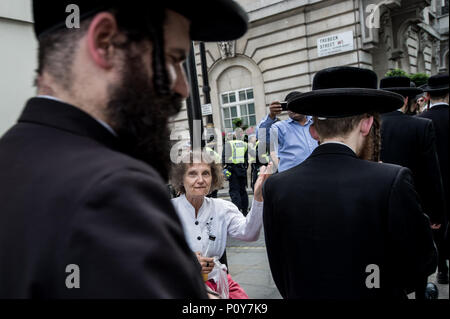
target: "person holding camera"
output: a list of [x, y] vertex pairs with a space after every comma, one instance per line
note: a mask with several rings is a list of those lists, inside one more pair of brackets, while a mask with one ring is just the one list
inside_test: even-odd
[[[278, 171], [281, 172], [300, 164], [311, 154], [318, 145], [317, 141], [313, 139], [309, 132], [309, 128], [312, 123], [312, 118], [304, 115], [293, 112], [287, 109], [287, 105], [292, 98], [300, 94], [300, 92], [293, 91], [287, 95], [284, 102], [275, 101], [271, 103], [269, 115], [258, 126], [257, 136], [259, 140], [266, 140], [266, 145], [270, 145], [270, 156], [278, 168]], [[289, 119], [282, 121], [278, 120], [276, 116], [283, 111], [287, 111]], [[266, 136], [264, 139], [264, 132], [260, 129], [265, 129]]]

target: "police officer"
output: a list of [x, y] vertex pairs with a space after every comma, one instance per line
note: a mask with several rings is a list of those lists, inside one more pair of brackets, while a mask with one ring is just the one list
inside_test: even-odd
[[231, 176], [229, 178], [229, 194], [233, 203], [238, 207], [241, 212], [245, 215], [247, 214], [248, 204], [248, 197], [246, 189], [247, 184], [248, 152], [248, 145], [244, 140], [244, 131], [240, 128], [235, 129], [235, 139], [226, 141], [222, 156], [222, 160], [225, 168], [231, 172]]
[[[260, 167], [269, 163], [270, 158], [267, 151], [262, 147], [260, 148], [260, 141], [256, 140], [256, 136], [254, 135], [250, 137], [248, 145], [248, 150], [249, 162], [251, 166], [251, 186], [254, 191], [254, 185], [258, 177]], [[260, 150], [262, 153], [261, 155]]]
[[205, 148], [206, 153], [216, 162], [214, 163], [221, 163], [221, 158], [219, 154], [214, 150], [215, 146], [214, 144], [208, 144]]

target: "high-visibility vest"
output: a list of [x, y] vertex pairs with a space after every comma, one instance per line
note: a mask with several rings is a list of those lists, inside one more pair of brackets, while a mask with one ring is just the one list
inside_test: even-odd
[[[270, 160], [269, 156], [268, 156], [267, 152], [261, 155], [263, 160], [264, 160], [264, 163], [262, 164], [268, 164]], [[259, 145], [259, 140], [258, 140], [255, 145], [255, 149], [259, 150], [258, 151], [258, 154], [255, 155], [259, 156], [259, 152], [260, 152], [259, 148], [256, 147]]]
[[209, 147], [205, 147], [206, 152], [210, 155], [216, 164], [221, 162], [222, 161], [220, 155], [211, 148]]
[[230, 161], [234, 164], [238, 164], [245, 163], [245, 154], [247, 150], [247, 143], [243, 141], [239, 140], [228, 141], [231, 147], [231, 155], [228, 159], [229, 163]]

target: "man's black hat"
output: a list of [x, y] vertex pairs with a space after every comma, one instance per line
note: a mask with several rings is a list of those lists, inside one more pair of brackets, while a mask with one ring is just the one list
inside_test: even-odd
[[71, 11], [66, 12], [66, 8], [71, 4], [77, 5], [80, 10], [80, 19], [86, 18], [92, 16], [101, 11], [110, 9], [119, 3], [122, 6], [126, 5], [132, 9], [135, 9], [141, 16], [145, 10], [151, 10], [156, 6], [165, 7], [174, 11], [184, 16], [191, 21], [190, 33], [192, 41], [225, 41], [237, 39], [247, 32], [248, 24], [248, 17], [245, 11], [235, 2], [231, 0], [167, 0], [161, 1], [157, 0], [149, 1], [141, 0], [137, 1], [113, 0], [33, 0], [33, 5], [34, 27], [36, 36], [38, 37], [45, 33], [65, 27], [65, 22]]
[[436, 75], [432, 76], [428, 79], [428, 84], [423, 87], [423, 91], [433, 93], [444, 93], [449, 91], [449, 74], [447, 73], [441, 73]]
[[380, 80], [380, 89], [392, 92], [397, 93], [405, 97], [415, 97], [423, 92], [422, 88], [417, 88], [414, 83], [408, 77], [404, 76], [394, 76], [390, 77], [386, 77]]
[[315, 75], [313, 80], [312, 91], [298, 95], [288, 102], [288, 109], [294, 112], [302, 114], [328, 118], [336, 118], [352, 116], [370, 112], [383, 113], [390, 112], [400, 108], [404, 104], [404, 100], [402, 96], [396, 93], [377, 89], [378, 85], [377, 75], [371, 70], [353, 67], [332, 67], [320, 71]]

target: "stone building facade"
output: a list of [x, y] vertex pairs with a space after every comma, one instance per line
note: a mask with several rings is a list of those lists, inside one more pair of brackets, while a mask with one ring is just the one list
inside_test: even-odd
[[[258, 123], [268, 112], [268, 105], [275, 100], [281, 101], [291, 91], [307, 92], [311, 89], [312, 80], [316, 72], [326, 67], [347, 65], [373, 69], [380, 79], [390, 69], [401, 68], [410, 73], [424, 72], [430, 74], [448, 70], [448, 0], [243, 0], [238, 0], [248, 13], [250, 18], [250, 30], [240, 40], [224, 43], [205, 43], [214, 127], [217, 133], [232, 131], [231, 121], [238, 116], [245, 124], [251, 127]], [[330, 54], [323, 54], [319, 47], [323, 41], [344, 34], [351, 39], [347, 48]], [[186, 109], [172, 120], [172, 139], [188, 138], [188, 127]], [[199, 46], [195, 45], [199, 90], [202, 95], [202, 81]]]
[[[232, 119], [239, 117], [251, 128], [268, 113], [268, 106], [272, 101], [281, 100], [292, 90], [304, 92], [310, 90], [313, 77], [318, 70], [332, 66], [347, 65], [371, 68], [381, 77], [389, 69], [399, 67], [410, 73], [420, 72], [433, 73], [448, 70], [448, 0], [236, 0], [247, 10], [250, 20], [250, 30], [240, 40], [224, 43], [206, 43], [206, 56], [210, 86], [214, 126], [219, 133], [232, 130]], [[31, 8], [31, 0], [0, 0], [0, 93], [2, 100], [0, 111], [0, 135], [15, 122], [26, 100], [36, 92], [32, 84], [37, 62], [37, 45], [33, 32]], [[189, 138], [186, 106], [181, 113], [172, 119], [172, 139]], [[316, 47], [338, 35], [345, 35], [346, 48], [332, 52], [323, 52]], [[199, 88], [202, 94], [202, 81], [198, 43], [195, 47]]]
[[34, 71], [37, 66], [37, 43], [34, 36], [30, 0], [0, 0], [0, 95], [2, 98], [0, 106], [0, 136], [11, 126], [15, 123], [27, 99], [35, 94], [35, 89], [33, 86]]

